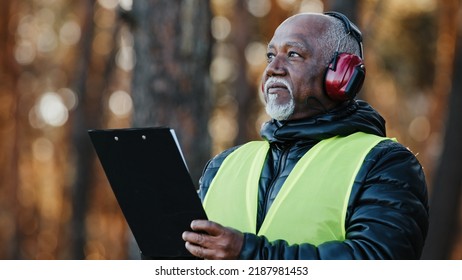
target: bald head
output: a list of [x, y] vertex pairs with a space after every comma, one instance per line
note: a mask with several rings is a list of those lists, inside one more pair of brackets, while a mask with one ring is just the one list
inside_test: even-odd
[[343, 22], [339, 19], [325, 14], [317, 13], [302, 13], [291, 16], [281, 23], [275, 32], [283, 32], [288, 28], [293, 28], [294, 26], [299, 29], [301, 34], [305, 34], [309, 38], [317, 40], [320, 48], [320, 53], [318, 54], [324, 62], [325, 65], [328, 65], [334, 55], [335, 51], [351, 53], [361, 56], [361, 51], [357, 41], [353, 36], [347, 36], [346, 29]]

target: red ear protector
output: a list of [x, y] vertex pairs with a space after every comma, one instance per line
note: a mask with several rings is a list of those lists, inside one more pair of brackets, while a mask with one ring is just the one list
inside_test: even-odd
[[359, 44], [360, 52], [360, 56], [349, 53], [339, 53], [338, 49], [340, 45], [340, 40], [334, 56], [326, 70], [324, 85], [326, 93], [332, 100], [339, 101], [344, 101], [353, 99], [360, 90], [364, 80], [366, 71], [363, 63], [362, 36], [358, 28], [343, 14], [335, 12], [326, 12], [325, 14], [341, 20], [345, 26], [346, 36], [350, 35], [354, 37]]

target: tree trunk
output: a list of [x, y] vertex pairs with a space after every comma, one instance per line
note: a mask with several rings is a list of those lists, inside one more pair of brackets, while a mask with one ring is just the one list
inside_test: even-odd
[[238, 126], [238, 132], [235, 141], [235, 145], [244, 143], [252, 139], [258, 138], [258, 133], [255, 123], [258, 117], [259, 112], [258, 107], [259, 101], [257, 89], [248, 81], [248, 70], [245, 54], [246, 48], [251, 41], [251, 37], [255, 32], [252, 28], [252, 24], [245, 0], [237, 0], [235, 6], [232, 22], [232, 36], [233, 44], [236, 48], [237, 57], [236, 68], [237, 68], [235, 81], [232, 85], [232, 89], [235, 93], [236, 100], [238, 104], [237, 120]]
[[329, 10], [336, 11], [344, 14], [353, 22], [358, 25], [358, 11], [359, 5], [358, 0], [334, 0], [330, 1], [326, 1], [330, 3], [329, 8]]
[[85, 218], [87, 213], [88, 203], [88, 192], [91, 178], [94, 155], [87, 133], [87, 129], [99, 127], [97, 123], [98, 113], [90, 109], [96, 106], [100, 106], [101, 102], [94, 103], [89, 100], [88, 96], [87, 81], [91, 58], [91, 46], [93, 38], [93, 25], [94, 7], [93, 1], [88, 0], [84, 2], [86, 14], [82, 29], [82, 35], [80, 49], [80, 59], [77, 65], [74, 86], [79, 102], [72, 117], [71, 135], [72, 147], [74, 147], [74, 159], [76, 171], [76, 177], [72, 186], [72, 200], [71, 241], [71, 259], [85, 259], [84, 247], [86, 243], [86, 235]]
[[432, 192], [430, 196], [431, 200], [430, 207], [430, 223], [429, 232], [423, 254], [423, 259], [446, 259], [450, 258], [451, 250], [458, 232], [461, 194], [462, 170], [462, 132], [460, 129], [460, 121], [462, 118], [462, 112], [460, 109], [462, 106], [462, 80], [456, 78], [462, 75], [462, 29], [459, 24], [454, 65], [453, 77], [456, 77], [453, 81], [452, 89], [448, 100], [449, 110], [446, 119], [445, 135], [443, 145], [443, 150], [434, 178]]
[[185, 157], [194, 182], [198, 181], [204, 165], [210, 155], [210, 139], [207, 126], [210, 108], [209, 79], [209, 69], [211, 50], [210, 22], [211, 16], [209, 1], [197, 0], [174, 0], [170, 1], [156, 0], [138, 0], [133, 3], [134, 32], [136, 63], [133, 74], [132, 91], [134, 107], [133, 126], [137, 127], [154, 126], [168, 126], [175, 129], [179, 141], [184, 151]]
[[18, 108], [19, 98], [15, 91], [19, 74], [19, 70], [15, 61], [13, 53], [14, 43], [14, 35], [9, 31], [15, 28], [10, 21], [11, 17], [15, 12], [16, 5], [9, 1], [4, 1], [0, 10], [0, 119], [0, 135], [2, 140], [0, 146], [0, 212], [8, 214], [1, 216], [1, 224], [6, 227], [0, 234], [0, 259], [6, 259], [10, 258], [17, 259], [20, 255], [18, 231], [15, 225], [18, 219], [17, 214], [18, 205], [17, 196], [17, 188], [19, 181], [19, 173], [18, 166], [19, 150], [18, 137], [20, 121]]

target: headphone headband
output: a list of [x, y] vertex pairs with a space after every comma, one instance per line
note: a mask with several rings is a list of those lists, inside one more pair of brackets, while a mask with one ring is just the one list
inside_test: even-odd
[[[337, 49], [334, 54], [332, 59], [327, 68], [324, 79], [324, 88], [327, 95], [331, 100], [338, 101], [342, 101], [353, 100], [362, 87], [366, 72], [363, 61], [362, 35], [359, 29], [343, 14], [336, 12], [326, 12], [325, 15], [334, 17], [342, 22], [345, 28], [346, 35], [339, 39]], [[359, 56], [353, 53], [339, 52], [340, 41], [350, 35], [351, 35], [359, 45]]]
[[334, 17], [342, 21], [343, 25], [344, 25], [346, 34], [350, 34], [358, 42], [360, 53], [360, 57], [363, 58], [363, 49], [362, 38], [362, 34], [358, 27], [347, 18], [344, 14], [338, 12], [330, 11], [323, 14]]

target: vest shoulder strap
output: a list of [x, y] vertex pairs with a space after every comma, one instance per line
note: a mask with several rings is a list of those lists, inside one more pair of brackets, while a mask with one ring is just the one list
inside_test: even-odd
[[[255, 233], [256, 229], [256, 215], [258, 203], [258, 183], [261, 172], [269, 147], [268, 141], [252, 141], [243, 145], [226, 157], [210, 185], [203, 204], [209, 219], [218, 222], [222, 224], [231, 226], [244, 232], [250, 232]], [[238, 209], [239, 214], [234, 210]]]

